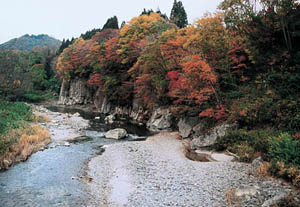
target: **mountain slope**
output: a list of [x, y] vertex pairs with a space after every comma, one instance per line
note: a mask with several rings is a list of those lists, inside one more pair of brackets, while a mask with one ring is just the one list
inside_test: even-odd
[[23, 36], [18, 38], [15, 38], [7, 42], [0, 45], [0, 49], [10, 49], [15, 50], [13, 49], [22, 50], [31, 50], [39, 46], [47, 46], [52, 50], [54, 51], [57, 50], [61, 43], [62, 42], [45, 34], [37, 35], [29, 35], [27, 34]]

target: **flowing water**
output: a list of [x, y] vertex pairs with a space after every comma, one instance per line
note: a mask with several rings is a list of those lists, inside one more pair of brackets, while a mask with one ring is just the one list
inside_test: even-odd
[[[105, 130], [115, 127], [106, 125], [100, 120], [95, 121], [95, 114], [66, 108], [49, 108], [52, 110], [71, 113], [79, 112], [84, 117], [92, 120], [92, 128], [85, 132], [91, 139], [81, 142], [73, 143], [69, 146], [60, 146], [55, 143], [51, 143], [50, 146], [57, 146], [55, 147], [46, 149], [33, 154], [26, 162], [20, 163], [12, 167], [8, 170], [0, 173], [0, 207], [42, 207], [63, 206], [78, 207], [87, 206], [87, 202], [91, 206], [96, 206], [93, 203], [94, 198], [92, 197], [86, 184], [90, 180], [86, 176], [86, 167], [89, 160], [100, 153], [102, 145], [112, 144], [118, 141], [101, 138]], [[132, 133], [136, 134], [134, 137], [132, 134], [131, 138], [137, 138], [141, 135], [146, 134], [145, 128], [127, 124], [122, 126]]]

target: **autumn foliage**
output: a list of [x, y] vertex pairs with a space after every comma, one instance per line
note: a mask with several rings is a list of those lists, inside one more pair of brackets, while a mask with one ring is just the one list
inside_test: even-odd
[[[193, 107], [199, 106], [204, 110], [213, 106], [217, 96], [217, 75], [215, 71], [212, 67], [223, 45], [219, 45], [216, 51], [210, 49], [209, 51], [197, 42], [211, 41], [205, 47], [211, 47], [214, 41], [220, 39], [220, 42], [224, 42], [224, 33], [225, 29], [222, 24], [220, 16], [205, 18], [190, 26], [180, 29], [173, 24], [162, 18], [160, 14], [152, 12], [148, 15], [144, 15], [134, 18], [123, 27], [120, 31], [111, 29], [98, 32], [90, 39], [86, 40], [80, 38], [75, 40], [73, 44], [66, 48], [60, 56], [57, 65], [62, 77], [71, 79], [77, 77], [86, 78], [88, 86], [102, 91], [110, 97], [110, 100], [125, 104], [130, 104], [129, 98], [136, 97], [142, 105], [148, 108], [152, 108], [158, 105], [176, 105], [181, 104]], [[211, 38], [208, 34], [216, 29], [218, 29]]]
[[[299, 6], [295, 5], [286, 12], [281, 5], [275, 5], [277, 10], [271, 10], [273, 5], [268, 5], [266, 1], [260, 1], [264, 6], [260, 12], [250, 11], [252, 7], [246, 7], [246, 1], [238, 1], [226, 0], [219, 7], [225, 11], [222, 13], [208, 14], [185, 27], [179, 28], [166, 18], [162, 18], [160, 13], [151, 12], [132, 19], [119, 30], [115, 29], [102, 30], [87, 40], [80, 38], [76, 39], [73, 44], [66, 48], [60, 56], [57, 65], [62, 77], [71, 79], [80, 77], [86, 79], [88, 87], [101, 91], [115, 104], [131, 105], [134, 98], [142, 106], [149, 109], [159, 106], [167, 106], [192, 112], [199, 115], [200, 119], [209, 120], [216, 123], [220, 121], [250, 119], [251, 115], [249, 108], [253, 107], [253, 111], [259, 112], [261, 104], [253, 104], [249, 107], [243, 106], [251, 103], [252, 97], [247, 95], [257, 90], [261, 90], [264, 95], [272, 94], [272, 98], [286, 97], [297, 93], [299, 74], [293, 76], [289, 75], [298, 69], [299, 61], [297, 49], [288, 43], [290, 41], [297, 45], [296, 25], [297, 13]], [[237, 104], [240, 100], [244, 103], [240, 108]], [[291, 126], [299, 126], [296, 121]], [[244, 123], [256, 123], [248, 120]], [[285, 14], [289, 14], [288, 18], [282, 15]], [[284, 23], [282, 28], [277, 26]], [[288, 23], [281, 22], [280, 18]], [[238, 19], [237, 16], [246, 18]], [[256, 113], [253, 117], [259, 117]], [[260, 120], [266, 120], [263, 116]]]
[[180, 103], [187, 102], [195, 103], [200, 105], [209, 100], [211, 96], [215, 93], [214, 86], [216, 82], [216, 75], [212, 71], [209, 65], [202, 59], [200, 55], [193, 55], [190, 60], [182, 64], [182, 71], [172, 71], [168, 73], [168, 78], [170, 81], [169, 88], [169, 92], [168, 94], [170, 97], [175, 99], [175, 103]]

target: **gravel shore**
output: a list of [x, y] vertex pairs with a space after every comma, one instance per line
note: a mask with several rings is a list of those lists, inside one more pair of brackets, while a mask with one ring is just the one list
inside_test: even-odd
[[35, 114], [39, 116], [49, 117], [47, 118], [51, 120], [47, 123], [41, 124], [48, 129], [51, 134], [51, 137], [52, 141], [59, 142], [74, 140], [81, 136], [85, 136], [84, 129], [88, 128], [89, 126], [89, 121], [82, 118], [79, 113], [71, 114], [55, 112], [53, 112], [41, 106], [32, 105]]
[[[290, 192], [290, 187], [279, 184], [273, 179], [260, 179], [249, 174], [251, 166], [247, 164], [235, 162], [197, 162], [189, 160], [183, 155], [183, 145], [180, 140], [176, 139], [177, 132], [166, 132], [150, 137], [147, 141], [141, 142], [123, 142], [107, 146], [103, 154], [92, 159], [89, 163], [89, 175], [93, 180], [90, 184], [91, 192], [101, 207], [117, 207], [121, 206], [136, 207], [144, 207], [177, 206], [185, 207], [198, 206], [229, 206], [225, 199], [230, 197], [231, 201], [240, 206], [259, 206], [266, 205], [275, 197], [282, 197]], [[233, 191], [239, 196], [231, 195]]]

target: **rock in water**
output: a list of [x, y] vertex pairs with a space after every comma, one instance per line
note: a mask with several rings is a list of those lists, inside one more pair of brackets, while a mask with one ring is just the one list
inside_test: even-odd
[[106, 117], [105, 118], [104, 120], [106, 124], [113, 124], [115, 119], [117, 118], [113, 115], [110, 115]]
[[73, 117], [80, 117], [80, 113], [76, 112], [77, 113], [73, 114]]
[[111, 139], [121, 139], [127, 137], [128, 135], [126, 130], [121, 128], [115, 128], [117, 129], [109, 130], [109, 131], [105, 133], [105, 137]]

